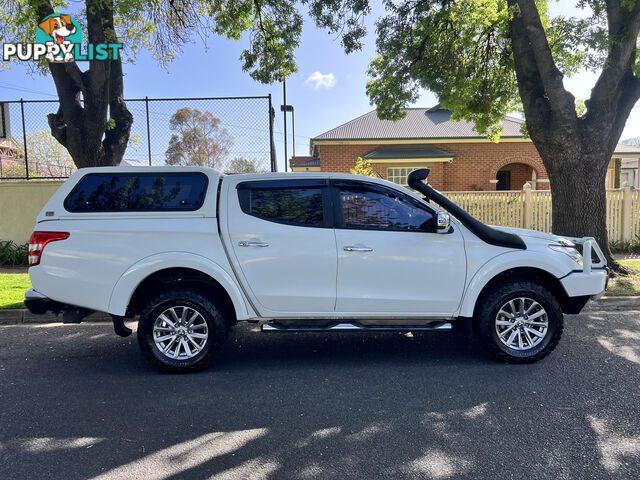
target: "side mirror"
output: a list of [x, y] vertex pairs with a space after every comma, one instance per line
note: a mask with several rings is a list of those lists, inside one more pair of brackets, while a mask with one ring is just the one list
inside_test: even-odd
[[445, 234], [450, 232], [450, 215], [446, 212], [442, 211], [438, 211], [436, 221], [436, 232], [441, 234]]

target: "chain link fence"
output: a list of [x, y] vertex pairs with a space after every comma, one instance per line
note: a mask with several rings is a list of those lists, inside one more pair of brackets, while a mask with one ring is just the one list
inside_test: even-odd
[[[201, 98], [139, 98], [126, 100], [128, 108], [134, 117], [129, 144], [120, 165], [134, 166], [187, 165], [208, 166], [229, 173], [243, 173], [276, 171], [275, 147], [273, 139], [273, 123], [274, 113], [270, 95], [266, 96]], [[0, 179], [66, 178], [77, 169], [65, 148], [51, 136], [46, 114], [57, 112], [58, 100], [20, 100], [0, 102]]]

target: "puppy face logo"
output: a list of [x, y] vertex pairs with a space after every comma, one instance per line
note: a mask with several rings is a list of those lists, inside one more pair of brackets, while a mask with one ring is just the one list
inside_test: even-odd
[[57, 44], [62, 44], [64, 39], [75, 33], [77, 29], [72, 23], [70, 15], [61, 14], [59, 17], [49, 17], [47, 18], [39, 24], [39, 28], [43, 30], [47, 35], [52, 37]]
[[46, 17], [38, 24], [38, 28], [36, 32], [36, 43], [47, 45], [47, 53], [44, 57], [51, 62], [65, 62], [74, 61], [73, 48], [75, 44], [81, 44], [82, 40], [82, 32], [79, 24], [71, 15], [55, 13]]

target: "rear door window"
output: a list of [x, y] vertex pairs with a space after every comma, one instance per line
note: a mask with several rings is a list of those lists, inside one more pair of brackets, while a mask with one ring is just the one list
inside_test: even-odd
[[279, 223], [301, 226], [321, 227], [326, 225], [325, 204], [324, 200], [326, 182], [307, 182], [303, 181], [298, 184], [294, 182], [269, 181], [263, 182], [248, 182], [238, 185], [238, 191], [240, 203], [243, 212], [262, 219]]
[[164, 172], [139, 173], [94, 173], [84, 176], [67, 197], [64, 203], [65, 209], [70, 212], [129, 212], [152, 211], [194, 211], [201, 207], [205, 198], [208, 182], [207, 176], [199, 172], [176, 173]]

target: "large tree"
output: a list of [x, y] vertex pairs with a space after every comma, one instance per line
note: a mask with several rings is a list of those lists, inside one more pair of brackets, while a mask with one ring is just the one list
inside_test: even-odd
[[[433, 1], [388, 3], [390, 14], [378, 23], [378, 57], [372, 64], [368, 91], [382, 117], [394, 119], [401, 115], [400, 107], [415, 99], [419, 87], [428, 88], [437, 93], [443, 105], [452, 109], [457, 118], [473, 120], [479, 132], [495, 135], [500, 133], [498, 125], [508, 111], [521, 105], [526, 119], [527, 130], [541, 157], [549, 176], [553, 199], [553, 229], [555, 233], [574, 236], [594, 236], [609, 256], [606, 227], [605, 177], [608, 165], [632, 108], [640, 96], [636, 48], [640, 26], [640, 1], [582, 0], [576, 3], [576, 17], [549, 17], [546, 2], [529, 0]], [[583, 107], [565, 87], [562, 79], [583, 67], [598, 71], [600, 75]]]
[[[473, 121], [478, 132], [498, 141], [501, 122], [510, 111], [521, 109], [525, 116], [527, 130], [541, 157], [549, 176], [553, 197], [553, 229], [557, 234], [595, 237], [610, 259], [606, 228], [605, 178], [608, 165], [631, 110], [640, 96], [640, 66], [637, 62], [636, 49], [640, 27], [640, 0], [575, 0], [575, 16], [550, 16], [547, 0], [385, 0], [386, 14], [377, 21], [377, 48], [379, 56], [372, 61], [367, 91], [381, 118], [395, 120], [405, 115], [403, 108], [418, 99], [422, 87], [435, 92], [443, 106], [454, 111], [454, 119]], [[250, 49], [245, 64], [255, 78], [274, 79], [281, 70], [278, 54], [297, 45], [298, 30], [284, 31], [276, 26], [285, 23], [282, 17], [265, 11], [265, 4], [285, 16], [289, 24], [295, 24], [295, 2], [288, 0], [270, 2], [230, 0], [215, 2], [218, 12], [231, 5], [240, 13], [232, 24], [224, 25], [230, 36], [236, 35], [257, 11], [263, 23], [256, 36], [263, 39], [263, 47]], [[368, 0], [303, 0], [317, 25], [339, 33], [346, 52], [360, 49], [365, 32], [363, 17], [372, 11]], [[579, 103], [565, 87], [562, 79], [584, 68], [600, 73], [589, 98]], [[255, 63], [258, 58], [269, 58], [271, 62]]]
[[169, 123], [170, 129], [175, 132], [170, 138], [168, 147], [165, 153], [165, 160], [168, 165], [199, 166], [206, 166], [219, 169], [224, 169], [229, 149], [233, 143], [233, 139], [226, 129], [220, 127], [220, 119], [214, 116], [211, 112], [186, 107], [178, 110], [171, 116]]
[[[42, 59], [40, 64], [30, 63], [31, 71], [51, 75], [54, 81], [59, 101], [59, 108], [47, 116], [52, 136], [67, 149], [77, 167], [116, 165], [120, 163], [128, 143], [133, 117], [124, 100], [123, 54], [132, 58], [141, 47], [147, 47], [153, 51], [161, 63], [170, 61], [182, 43], [189, 38], [189, 33], [205, 27], [199, 19], [199, 3], [181, 0], [128, 0], [124, 2], [113, 0], [84, 0], [84, 10], [78, 12], [84, 31], [84, 42], [94, 44], [123, 42], [125, 50], [116, 58], [111, 51], [108, 60], [95, 60], [79, 63], [74, 62], [52, 63]], [[0, 43], [34, 43], [38, 25], [42, 19], [53, 13], [67, 13], [70, 4], [64, 0], [0, 0]], [[10, 67], [9, 63], [1, 64], [0, 58], [0, 66]]]
[[258, 166], [257, 162], [254, 159], [253, 161], [242, 157], [235, 157], [229, 162], [228, 171], [230, 173], [261, 173], [266, 171]]
[[69, 176], [75, 169], [74, 163], [67, 150], [58, 142], [53, 138], [48, 130], [41, 129], [27, 133], [27, 142], [29, 151], [28, 162], [30, 175], [35, 176]]

